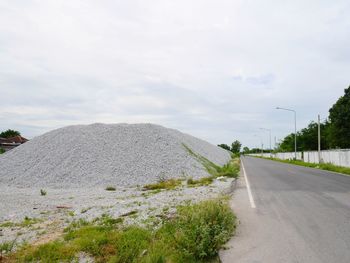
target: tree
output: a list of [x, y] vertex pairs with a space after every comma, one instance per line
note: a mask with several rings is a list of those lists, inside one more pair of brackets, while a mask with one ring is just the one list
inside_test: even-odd
[[331, 108], [329, 111], [330, 127], [329, 133], [330, 137], [330, 143], [331, 147], [350, 148], [350, 139], [349, 141], [350, 135], [350, 86], [344, 90], [344, 96], [340, 97], [337, 101]]
[[226, 150], [230, 151], [231, 150], [230, 147], [226, 144], [219, 144], [218, 146]]
[[247, 147], [243, 147], [243, 153], [246, 154], [250, 153], [250, 149]]
[[231, 145], [231, 151], [234, 153], [239, 153], [241, 149], [242, 144], [237, 140], [235, 140]]
[[21, 135], [19, 131], [9, 129], [0, 133], [0, 137], [4, 138], [8, 138], [16, 136], [20, 136]]

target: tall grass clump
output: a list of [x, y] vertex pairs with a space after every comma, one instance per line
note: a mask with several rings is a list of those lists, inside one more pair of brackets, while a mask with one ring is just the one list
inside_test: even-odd
[[219, 200], [214, 201], [205, 201], [198, 204], [187, 206], [178, 207], [178, 216], [173, 220], [167, 222], [159, 229], [158, 234], [167, 243], [177, 251], [181, 252], [177, 257], [181, 259], [180, 262], [197, 262], [212, 258], [217, 255], [218, 251], [228, 240], [232, 235], [235, 229], [235, 222], [236, 218], [225, 201]]

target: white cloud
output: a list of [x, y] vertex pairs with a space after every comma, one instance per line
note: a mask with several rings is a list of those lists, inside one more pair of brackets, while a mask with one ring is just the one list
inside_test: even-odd
[[292, 130], [291, 120], [287, 113], [273, 110], [277, 106], [296, 108], [298, 112], [298, 127], [303, 127], [320, 112], [325, 117], [329, 108], [349, 84], [350, 60], [350, 20], [348, 16], [350, 4], [347, 0], [331, 1], [245, 1], [218, 0], [173, 1], [167, 0], [141, 1], [19, 1], [5, 0], [0, 3], [0, 92], [2, 99], [0, 110], [0, 129], [14, 128], [21, 130], [24, 135], [31, 137], [53, 128], [76, 123], [107, 122], [154, 122], [182, 130], [209, 140], [214, 143], [229, 142], [236, 138], [253, 147], [258, 139], [252, 135], [260, 132], [259, 127], [271, 128], [279, 139]]

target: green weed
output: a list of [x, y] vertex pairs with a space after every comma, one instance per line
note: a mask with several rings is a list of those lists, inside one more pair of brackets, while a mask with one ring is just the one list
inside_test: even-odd
[[199, 186], [205, 186], [209, 185], [213, 182], [214, 178], [212, 175], [211, 177], [207, 177], [201, 178], [197, 180], [193, 180], [195, 179], [189, 178], [187, 181], [187, 185], [192, 187]]
[[159, 183], [145, 185], [143, 188], [143, 190], [158, 190], [163, 189], [170, 190], [175, 188], [180, 185], [181, 185], [181, 180], [175, 179], [168, 179], [170, 180], [166, 180], [158, 182]]

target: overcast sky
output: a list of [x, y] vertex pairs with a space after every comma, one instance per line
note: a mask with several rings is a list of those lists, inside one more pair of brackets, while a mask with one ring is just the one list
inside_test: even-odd
[[293, 113], [275, 110], [276, 106], [296, 109], [298, 117], [297, 122], [298, 128], [303, 128], [320, 113], [323, 118], [327, 117], [329, 109], [350, 84], [350, 0], [293, 0], [277, 1], [193, 0], [115, 1], [76, 0], [62, 1], [0, 0], [0, 131], [10, 128], [20, 130], [23, 136], [31, 138], [53, 129], [67, 125], [98, 122], [109, 123], [125, 122], [130, 123], [151, 122], [178, 129], [214, 143], [230, 143], [236, 138], [250, 147], [260, 144], [259, 135], [268, 145], [268, 133], [261, 131], [260, 127], [272, 129], [272, 138], [280, 139], [294, 130]]

